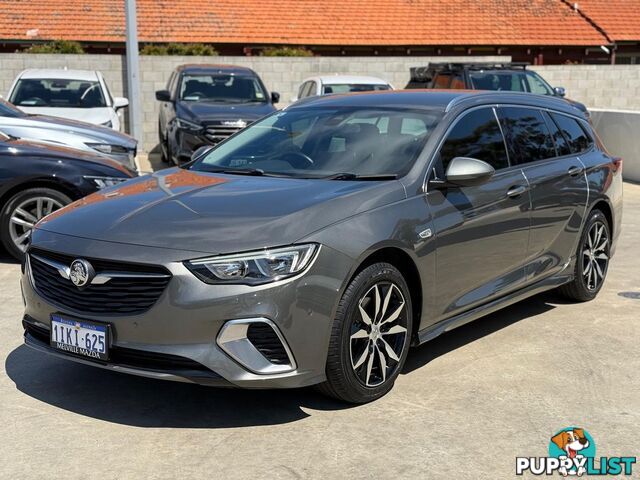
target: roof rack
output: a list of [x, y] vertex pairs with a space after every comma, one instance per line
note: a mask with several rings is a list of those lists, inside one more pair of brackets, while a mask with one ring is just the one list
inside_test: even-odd
[[410, 75], [412, 81], [429, 81], [433, 77], [433, 73], [445, 70], [455, 71], [466, 70], [487, 70], [510, 69], [520, 69], [525, 70], [530, 63], [525, 62], [443, 62], [441, 63], [430, 63], [426, 66], [422, 67], [410, 67]]

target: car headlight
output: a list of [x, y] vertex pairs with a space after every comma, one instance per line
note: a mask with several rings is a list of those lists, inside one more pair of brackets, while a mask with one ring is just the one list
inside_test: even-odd
[[310, 266], [319, 249], [318, 244], [307, 244], [240, 254], [224, 255], [188, 261], [183, 264], [197, 277], [205, 283], [214, 284], [238, 284], [257, 285], [281, 280], [301, 273]]
[[176, 118], [176, 123], [178, 128], [180, 129], [194, 131], [198, 131], [204, 128], [200, 125], [180, 118]]
[[87, 143], [88, 146], [102, 153], [107, 154], [124, 154], [128, 152], [128, 151], [125, 147], [118, 145], [105, 144], [93, 143]]
[[85, 179], [90, 181], [99, 189], [101, 189], [117, 185], [129, 179], [125, 177], [114, 177], [92, 176], [84, 176]]
[[111, 120], [108, 121], [104, 123], [101, 123], [100, 125], [105, 127], [112, 128], [113, 126], [113, 124]]

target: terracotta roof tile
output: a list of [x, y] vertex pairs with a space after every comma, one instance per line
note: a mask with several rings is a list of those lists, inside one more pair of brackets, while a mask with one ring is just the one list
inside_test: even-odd
[[[602, 34], [581, 16], [560, 0], [246, 0], [138, 0], [139, 39], [143, 42], [185, 42], [263, 44], [334, 45], [600, 45], [606, 42]], [[0, 39], [62, 39], [103, 42], [124, 42], [124, 1], [102, 0], [0, 0]], [[612, 0], [607, 3], [630, 4], [637, 0]], [[597, 0], [583, 3], [602, 3]]]
[[610, 39], [617, 42], [622, 41], [640, 41], [640, 2], [637, 0], [576, 0], [580, 11], [581, 11], [601, 28], [602, 28]]

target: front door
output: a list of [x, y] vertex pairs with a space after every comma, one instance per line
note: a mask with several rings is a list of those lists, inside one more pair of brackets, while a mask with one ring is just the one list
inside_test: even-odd
[[433, 215], [436, 238], [436, 295], [433, 307], [438, 321], [469, 309], [521, 287], [525, 279], [524, 265], [528, 243], [530, 220], [529, 215], [530, 201], [527, 181], [520, 168], [509, 166], [505, 143], [493, 107], [483, 107], [463, 113], [448, 134], [439, 151], [434, 171], [439, 176], [443, 175], [449, 162], [456, 157], [470, 157], [482, 160], [492, 165], [496, 171], [494, 177], [484, 185], [469, 187], [451, 187], [440, 189], [429, 188], [427, 198]]

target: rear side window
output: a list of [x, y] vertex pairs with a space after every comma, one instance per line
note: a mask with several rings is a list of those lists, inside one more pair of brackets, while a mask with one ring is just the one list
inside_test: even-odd
[[433, 82], [433, 88], [440, 89], [445, 89], [449, 88], [449, 86], [451, 79], [451, 75], [448, 73], [440, 73], [436, 75], [436, 77]]
[[558, 156], [562, 156], [571, 154], [571, 149], [569, 144], [560, 130], [556, 124], [551, 118], [547, 112], [543, 112], [543, 116], [549, 129], [555, 144]]
[[551, 116], [565, 137], [568, 143], [572, 153], [579, 153], [589, 149], [593, 142], [581, 126], [578, 121], [570, 117], [561, 114], [551, 113]]
[[464, 89], [465, 87], [463, 78], [461, 74], [455, 74], [452, 79], [449, 88], [452, 89]]
[[482, 108], [470, 112], [462, 117], [449, 133], [440, 150], [440, 156], [444, 172], [454, 157], [470, 157], [488, 162], [495, 170], [508, 167], [508, 163], [503, 136], [492, 109], [488, 108]]
[[499, 109], [499, 117], [509, 145], [509, 155], [513, 165], [523, 164], [554, 157], [556, 153], [550, 133], [539, 110], [521, 107], [504, 107]]

